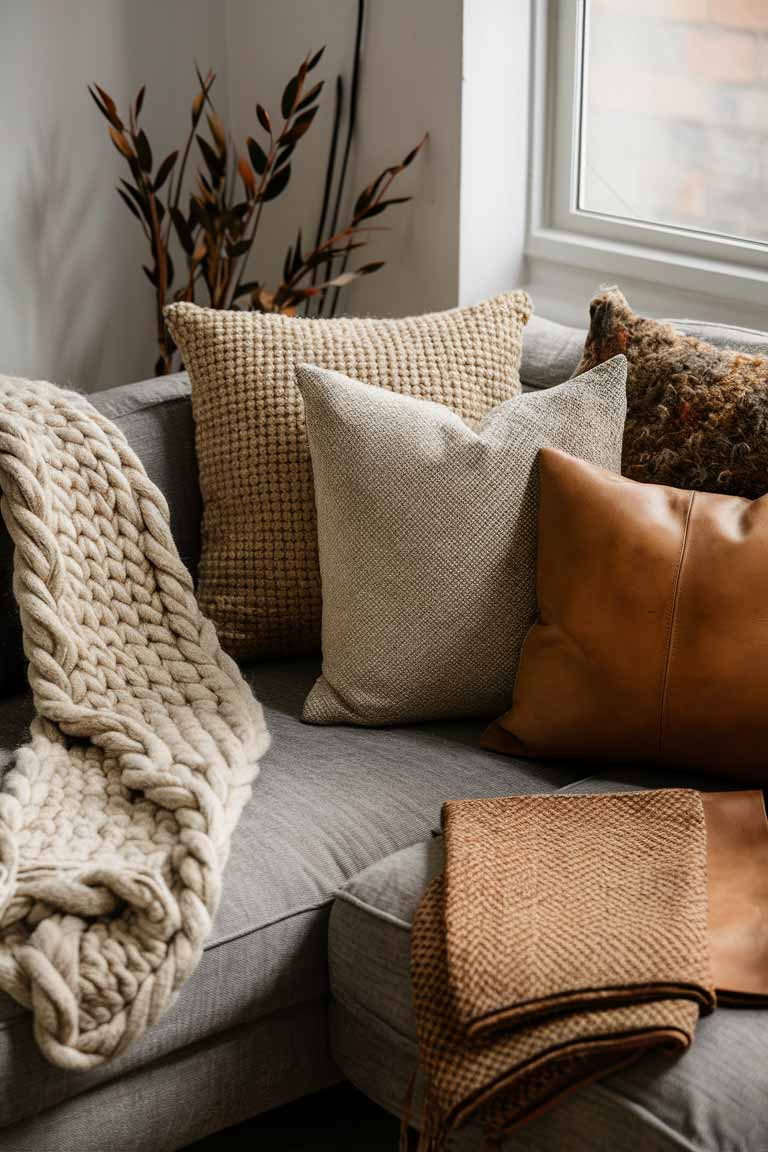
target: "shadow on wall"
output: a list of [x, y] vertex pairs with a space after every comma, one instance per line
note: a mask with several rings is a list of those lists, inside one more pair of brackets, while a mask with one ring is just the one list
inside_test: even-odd
[[[6, 112], [0, 119], [0, 219], [4, 222], [0, 263], [0, 372], [50, 379], [91, 392], [151, 376], [155, 357], [151, 290], [140, 267], [145, 257], [141, 230], [114, 190], [124, 167], [86, 90], [94, 79], [110, 88], [122, 109], [143, 83], [147, 85], [145, 117], [157, 150], [165, 156], [186, 129], [195, 82], [195, 59], [220, 70], [226, 54], [226, 5], [217, 0], [83, 0], [24, 0], [24, 4], [6, 5], [0, 20], [0, 104]], [[226, 81], [219, 95], [226, 106]]]
[[94, 177], [83, 181], [83, 172], [61, 132], [50, 129], [31, 145], [20, 165], [12, 200], [15, 205], [15, 217], [8, 228], [16, 248], [15, 261], [3, 261], [0, 271], [8, 297], [17, 297], [17, 313], [24, 323], [18, 335], [18, 362], [39, 365], [37, 375], [54, 375], [59, 382], [83, 388], [98, 379], [102, 358], [104, 301], [110, 297], [109, 268], [104, 255], [108, 250], [103, 233], [92, 226], [92, 198], [106, 194]]

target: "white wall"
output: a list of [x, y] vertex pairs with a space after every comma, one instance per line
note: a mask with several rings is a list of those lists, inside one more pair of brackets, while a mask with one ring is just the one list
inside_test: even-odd
[[113, 190], [126, 168], [108, 139], [105, 123], [85, 89], [89, 80], [101, 82], [122, 108], [143, 82], [147, 84], [144, 118], [152, 144], [163, 156], [186, 129], [195, 85], [193, 59], [220, 72], [216, 97], [226, 105], [225, 29], [216, 0], [1, 0], [0, 17], [0, 372], [53, 379], [92, 391], [152, 375], [155, 356], [151, 290], [141, 270], [145, 250], [139, 226]]
[[522, 284], [526, 275], [524, 255], [528, 177], [530, 50], [530, 0], [464, 0], [461, 123], [460, 304], [470, 304]]

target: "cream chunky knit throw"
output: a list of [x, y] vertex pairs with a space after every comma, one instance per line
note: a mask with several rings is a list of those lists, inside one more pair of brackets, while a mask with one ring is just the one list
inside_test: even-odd
[[268, 740], [261, 711], [232, 660], [221, 651], [212, 624], [199, 612], [190, 578], [172, 542], [167, 505], [120, 432], [82, 397], [49, 384], [0, 377], [0, 477], [3, 516], [15, 543], [14, 589], [19, 603], [36, 712], [30, 738], [0, 782], [0, 987], [33, 1011], [36, 1039], [47, 1058], [65, 1068], [90, 1068], [124, 1051], [168, 1008], [197, 963], [218, 902], [230, 839]]

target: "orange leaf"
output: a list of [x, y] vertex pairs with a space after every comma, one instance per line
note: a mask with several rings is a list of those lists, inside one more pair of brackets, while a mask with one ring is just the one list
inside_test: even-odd
[[250, 195], [255, 191], [256, 182], [254, 173], [250, 165], [245, 157], [241, 156], [238, 159], [238, 170], [245, 186]]
[[116, 148], [127, 158], [132, 159], [135, 155], [128, 141], [122, 133], [118, 131], [110, 124], [108, 130], [111, 138]]

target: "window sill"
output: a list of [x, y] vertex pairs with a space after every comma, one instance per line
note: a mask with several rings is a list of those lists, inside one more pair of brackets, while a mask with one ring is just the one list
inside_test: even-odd
[[668, 290], [712, 298], [712, 305], [740, 303], [762, 313], [763, 329], [768, 311], [768, 270], [739, 264], [730, 264], [638, 245], [634, 245], [543, 227], [531, 229], [526, 246], [526, 255], [532, 262], [547, 261], [585, 271], [601, 273], [615, 280], [626, 278], [661, 286]]

